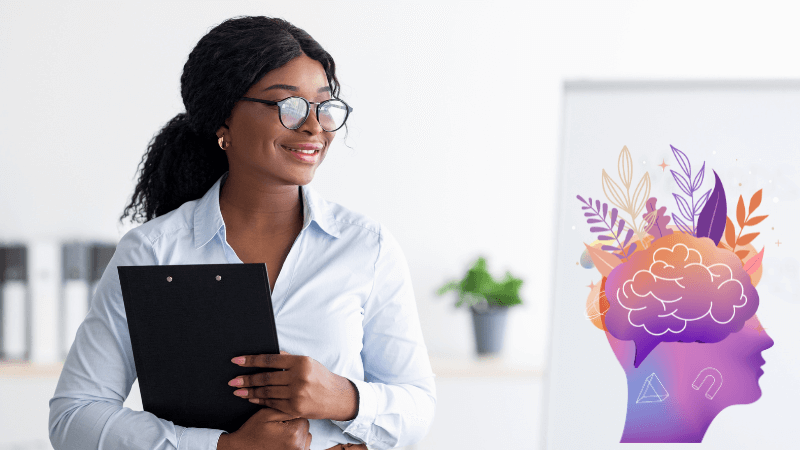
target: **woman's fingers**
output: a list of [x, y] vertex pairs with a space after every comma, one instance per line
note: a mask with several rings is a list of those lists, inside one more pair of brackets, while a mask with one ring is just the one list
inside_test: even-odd
[[257, 367], [281, 369], [286, 369], [292, 366], [294, 355], [286, 354], [260, 354], [258, 355], [245, 355], [233, 358], [231, 361], [236, 364], [242, 367]]
[[291, 380], [291, 374], [285, 371], [276, 371], [274, 372], [265, 372], [256, 374], [239, 376], [228, 382], [229, 386], [240, 387], [262, 386], [275, 385], [288, 385]]
[[276, 399], [287, 399], [291, 398], [291, 392], [288, 386], [266, 386], [262, 387], [258, 387], [234, 390], [234, 395], [244, 398], [253, 398]]

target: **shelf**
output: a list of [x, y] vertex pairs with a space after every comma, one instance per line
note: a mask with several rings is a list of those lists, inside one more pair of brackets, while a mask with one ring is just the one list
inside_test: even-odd
[[0, 360], [0, 378], [58, 378], [61, 372], [63, 364], [62, 362], [49, 364], [35, 364], [28, 361], [22, 361]]
[[430, 355], [432, 369], [438, 378], [459, 378], [482, 377], [507, 377], [538, 378], [542, 376], [542, 369], [532, 366], [515, 364], [501, 356], [450, 357], [441, 355]]

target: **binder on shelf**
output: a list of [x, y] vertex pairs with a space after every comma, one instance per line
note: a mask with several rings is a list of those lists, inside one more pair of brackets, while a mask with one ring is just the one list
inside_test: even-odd
[[39, 239], [28, 242], [28, 253], [30, 300], [30, 361], [37, 364], [52, 364], [60, 361], [59, 318], [59, 304], [61, 277], [61, 244], [54, 240]]
[[89, 253], [90, 278], [89, 280], [90, 298], [93, 296], [99, 282], [106, 268], [114, 254], [116, 249], [116, 245], [107, 243], [94, 243], [90, 246]]
[[63, 280], [60, 313], [60, 325], [61, 359], [65, 359], [73, 343], [78, 329], [87, 314], [90, 297], [89, 279], [90, 281], [89, 242], [72, 241], [62, 244], [62, 254]]
[[239, 375], [259, 373], [269, 369], [239, 367], [231, 362], [232, 357], [257, 354], [279, 354], [279, 348], [265, 264], [164, 265], [160, 266], [117, 266], [142, 400], [143, 409], [181, 426], [221, 429], [230, 432], [235, 431], [261, 407], [232, 394], [235, 389], [227, 385], [228, 381]]
[[7, 360], [27, 360], [29, 356], [30, 328], [30, 308], [28, 290], [27, 250], [25, 245], [3, 245], [0, 249], [0, 358]]

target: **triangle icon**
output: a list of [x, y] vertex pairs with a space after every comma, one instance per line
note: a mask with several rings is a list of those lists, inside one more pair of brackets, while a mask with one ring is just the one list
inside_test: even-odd
[[647, 377], [637, 399], [636, 403], [648, 403], [663, 402], [669, 395], [661, 382], [655, 373], [653, 373]]

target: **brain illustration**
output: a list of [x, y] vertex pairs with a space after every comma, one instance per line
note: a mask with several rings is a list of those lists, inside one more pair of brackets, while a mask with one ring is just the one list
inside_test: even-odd
[[608, 276], [604, 288], [609, 307], [605, 317], [605, 324], [610, 334], [621, 340], [633, 340], [637, 346], [634, 364], [637, 368], [643, 359], [661, 342], [699, 342], [712, 343], [721, 341], [731, 333], [741, 330], [745, 321], [755, 314], [759, 301], [758, 294], [738, 257], [728, 250], [717, 248], [710, 238], [697, 238], [680, 232], [656, 239], [648, 249], [633, 253], [630, 260], [615, 267]]

